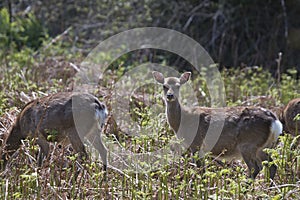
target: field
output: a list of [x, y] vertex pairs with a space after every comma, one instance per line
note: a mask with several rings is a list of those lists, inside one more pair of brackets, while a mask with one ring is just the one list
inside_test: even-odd
[[[296, 139], [287, 134], [281, 136], [277, 145], [274, 149], [268, 149], [278, 167], [278, 171], [272, 187], [267, 170], [263, 169], [255, 181], [248, 179], [246, 165], [239, 161], [229, 163], [223, 162], [217, 162], [207, 155], [205, 159], [205, 167], [196, 167], [197, 156], [186, 152], [180, 159], [167, 158], [167, 162], [157, 169], [136, 172], [125, 168], [120, 170], [110, 167], [106, 176], [102, 170], [102, 163], [96, 158], [89, 160], [82, 164], [76, 163], [76, 155], [72, 154], [72, 147], [63, 147], [53, 143], [51, 157], [43, 163], [42, 167], [38, 167], [36, 161], [36, 155], [38, 147], [33, 140], [25, 140], [23, 146], [13, 157], [7, 170], [1, 173], [0, 185], [0, 199], [26, 199], [31, 198], [40, 199], [169, 199], [300, 199], [299, 183], [300, 157], [300, 147], [295, 145]], [[24, 104], [24, 94], [30, 98], [41, 96], [52, 93], [71, 90], [75, 71], [69, 63], [77, 63], [81, 60], [80, 56], [72, 59], [66, 55], [59, 56], [54, 55], [50, 58], [36, 59], [26, 56], [26, 51], [8, 56], [9, 64], [2, 63], [1, 72], [1, 110], [0, 131], [2, 138], [8, 131]], [[280, 83], [268, 72], [261, 68], [247, 67], [242, 69], [225, 69], [221, 71], [226, 91], [226, 100], [229, 106], [240, 105], [258, 105], [273, 109], [279, 108], [298, 95], [300, 83], [296, 78], [296, 70], [281, 74]], [[158, 148], [167, 145], [174, 134], [167, 125], [162, 101], [157, 101], [161, 109], [161, 114], [149, 120], [149, 108], [145, 108], [143, 113], [137, 106], [138, 121], [141, 126], [152, 128], [154, 134], [139, 136], [130, 136], [119, 133], [117, 141], [115, 136], [106, 133], [104, 137], [106, 141], [116, 142], [127, 150], [134, 153], [151, 152]], [[109, 105], [109, 96], [99, 96], [99, 91], [95, 91], [95, 95], [97, 95]], [[27, 62], [27, 68], [19, 68], [19, 62]], [[153, 163], [144, 163], [145, 166]], [[202, 82], [201, 77], [197, 82]], [[158, 88], [159, 93], [163, 91]]]
[[[91, 92], [107, 105], [110, 115], [114, 117], [118, 126], [110, 120], [103, 129], [102, 138], [109, 151], [109, 164], [107, 174], [102, 169], [102, 161], [90, 144], [86, 143], [90, 158], [80, 164], [71, 146], [52, 143], [50, 156], [38, 167], [37, 156], [40, 150], [34, 139], [25, 139], [21, 147], [12, 157], [5, 170], [0, 172], [0, 199], [221, 199], [300, 199], [300, 156], [299, 135], [294, 137], [287, 133], [282, 134], [274, 148], [265, 150], [272, 156], [273, 162], [279, 167], [274, 181], [270, 180], [268, 171], [265, 166], [256, 179], [249, 179], [246, 164], [242, 161], [218, 161], [207, 154], [200, 160], [198, 154], [193, 154], [188, 151], [177, 157], [172, 154], [159, 154], [160, 150], [176, 141], [173, 132], [167, 123], [162, 95], [162, 86], [141, 80], [146, 87], [140, 87], [134, 79], [125, 79], [126, 75], [141, 66], [152, 62], [160, 66], [163, 71], [169, 67], [182, 73], [193, 69], [187, 60], [169, 51], [155, 50], [150, 48], [130, 51], [114, 60], [103, 74], [98, 74], [93, 71], [85, 71], [83, 64], [91, 47], [95, 45], [95, 35], [101, 39], [132, 27], [149, 24], [152, 4], [157, 7], [159, 16], [153, 21], [169, 23], [168, 18], [173, 19], [178, 15], [170, 6], [171, 12], [163, 12], [160, 8], [161, 2], [169, 6], [169, 2], [161, 1], [144, 1], [121, 2], [110, 5], [113, 1], [107, 1], [107, 5], [97, 0], [98, 8], [89, 14], [94, 2], [89, 0], [89, 8], [81, 9], [80, 3], [73, 8], [65, 9], [64, 4], [50, 2], [44, 6], [54, 5], [55, 9], [47, 14], [51, 15], [58, 10], [67, 10], [70, 22], [78, 11], [82, 12], [78, 20], [87, 16], [103, 20], [105, 15], [101, 11], [113, 14], [107, 23], [108, 25], [100, 35], [98, 30], [89, 31], [89, 20], [79, 23], [87, 39], [82, 39], [80, 29], [69, 26], [59, 35], [49, 36], [33, 13], [23, 16], [22, 12], [16, 14], [13, 19], [7, 9], [0, 9], [0, 143], [3, 148], [3, 142], [21, 110], [28, 101], [51, 94], [64, 91], [75, 91], [78, 87], [78, 73], [83, 72], [97, 78], [91, 87], [82, 83], [79, 88]], [[207, 14], [207, 18], [197, 23], [208, 23], [209, 28], [221, 25], [224, 28], [211, 34], [218, 33], [219, 41], [210, 35], [211, 31], [205, 32], [205, 42], [211, 44], [211, 52], [222, 53], [221, 57], [236, 57], [235, 64], [251, 56], [255, 60], [264, 61], [266, 56], [262, 52], [268, 54], [269, 61], [278, 66], [242, 66], [219, 67], [221, 79], [215, 80], [224, 84], [224, 96], [220, 95], [228, 106], [260, 106], [273, 110], [276, 114], [292, 99], [300, 96], [299, 66], [291, 66], [283, 65], [282, 59], [294, 61], [299, 58], [288, 59], [280, 54], [274, 60], [274, 38], [268, 36], [263, 37], [259, 34], [266, 31], [265, 23], [257, 23], [263, 27], [262, 31], [252, 31], [254, 39], [268, 41], [270, 53], [263, 45], [257, 53], [255, 44], [261, 44], [251, 40], [248, 29], [244, 30], [242, 37], [230, 31], [240, 32], [241, 28], [224, 23], [225, 19], [218, 20], [226, 6], [209, 1], [212, 9], [216, 15]], [[196, 104], [209, 107], [212, 100], [204, 77], [209, 70], [199, 73], [193, 70], [193, 76], [187, 87], [183, 87], [181, 92], [182, 102], [185, 106], [192, 106]], [[142, 8], [137, 18], [146, 17], [147, 23], [137, 23], [133, 25], [123, 22], [132, 19], [132, 12], [120, 14], [123, 5], [131, 12], [131, 3]], [[189, 31], [196, 37], [201, 27], [197, 24], [192, 25], [193, 16], [188, 20], [175, 20], [183, 30], [195, 26]], [[243, 15], [234, 17], [239, 25], [248, 22], [244, 15], [244, 8], [253, 3], [236, 3]], [[197, 11], [200, 7], [193, 5], [191, 0], [187, 7], [176, 4], [178, 8], [186, 8], [182, 12], [190, 14], [190, 10]], [[54, 28], [64, 28], [68, 25], [56, 25], [57, 16], [53, 15], [54, 19], [48, 18]], [[111, 56], [109, 52], [97, 55], [95, 59], [111, 60]], [[279, 23], [274, 23], [275, 28], [266, 32], [281, 34], [276, 27], [282, 27]], [[115, 104], [125, 96], [126, 103], [121, 107]], [[240, 45], [243, 47], [239, 55], [232, 56], [231, 52], [238, 52]], [[206, 0], [201, 5], [206, 10]], [[282, 35], [277, 35], [276, 38], [285, 39]], [[43, 8], [38, 13], [43, 17]], [[186, 15], [181, 13], [180, 17], [185, 19]], [[253, 7], [254, 16], [258, 10]], [[161, 160], [152, 159], [161, 156]], [[263, 162], [267, 166], [273, 163]], [[235, 9], [228, 9], [234, 14]], [[163, 13], [171, 15], [166, 18]], [[209, 26], [212, 21], [217, 24]], [[224, 45], [229, 47], [223, 51]], [[269, 8], [267, 4], [262, 9]], [[144, 7], [148, 12], [144, 14]], [[200, 161], [203, 165], [197, 166]], [[214, 49], [219, 45], [219, 50]], [[162, 24], [161, 27], [169, 27]], [[242, 38], [248, 38], [245, 42]], [[190, 95], [196, 98], [190, 99]], [[127, 124], [128, 121], [135, 124]], [[139, 134], [127, 134], [133, 132]]]

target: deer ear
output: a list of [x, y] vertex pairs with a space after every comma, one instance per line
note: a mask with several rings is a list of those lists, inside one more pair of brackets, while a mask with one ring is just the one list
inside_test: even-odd
[[152, 74], [155, 80], [159, 83], [164, 84], [164, 77], [162, 73], [155, 71], [153, 71]]
[[190, 79], [191, 73], [192, 72], [186, 72], [182, 74], [180, 78], [180, 83], [181, 85], [185, 83]]

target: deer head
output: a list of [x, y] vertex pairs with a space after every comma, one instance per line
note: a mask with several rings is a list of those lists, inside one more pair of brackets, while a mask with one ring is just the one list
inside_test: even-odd
[[181, 75], [180, 78], [172, 77], [164, 78], [163, 74], [159, 72], [155, 71], [152, 72], [152, 73], [155, 80], [159, 83], [163, 85], [164, 94], [164, 98], [166, 102], [171, 102], [177, 100], [179, 97], [179, 92], [180, 86], [184, 84], [190, 79], [191, 73], [192, 72], [186, 72]]

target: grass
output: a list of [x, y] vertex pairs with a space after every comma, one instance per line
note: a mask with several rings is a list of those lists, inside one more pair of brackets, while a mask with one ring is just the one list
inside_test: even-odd
[[[274, 149], [267, 150], [272, 156], [278, 168], [274, 183], [271, 188], [267, 170], [264, 168], [255, 181], [248, 179], [245, 163], [239, 161], [230, 163], [222, 162], [217, 162], [207, 155], [205, 159], [205, 167], [196, 167], [197, 156], [187, 152], [179, 159], [167, 158], [167, 163], [159, 165], [161, 167], [141, 173], [135, 173], [130, 170], [116, 170], [110, 167], [106, 175], [102, 170], [102, 162], [98, 159], [87, 160], [83, 163], [78, 163], [71, 147], [63, 147], [54, 143], [51, 147], [53, 151], [48, 159], [44, 161], [42, 167], [37, 166], [36, 155], [39, 150], [34, 141], [23, 140], [24, 145], [14, 156], [7, 170], [0, 174], [0, 199], [142, 199], [293, 199], [300, 199], [300, 147], [295, 145], [296, 139], [287, 134], [280, 137], [278, 144]], [[69, 65], [68, 61], [76, 64], [78, 58], [72, 60], [67, 56], [58, 58], [54, 56], [50, 59], [32, 60], [25, 51], [25, 57], [14, 57], [15, 61], [7, 71], [5, 62], [1, 64], [0, 84], [0, 137], [4, 137], [23, 105], [20, 93], [23, 92], [31, 97], [59, 91], [72, 90], [72, 78], [75, 72]], [[281, 76], [280, 86], [275, 84], [277, 80], [273, 79], [270, 73], [264, 71], [260, 68], [248, 68], [243, 70], [235, 69], [224, 69], [222, 73], [226, 89], [227, 101], [229, 105], [259, 105], [270, 108], [277, 107], [291, 99], [299, 96], [300, 83], [295, 76], [295, 71], [291, 70]], [[150, 110], [144, 109], [138, 111], [137, 119], [140, 125], [152, 130], [153, 135], [133, 136], [127, 136], [120, 133], [119, 143], [124, 149], [136, 153], [152, 152], [168, 144], [174, 134], [167, 125], [164, 113], [154, 118], [147, 118]], [[106, 134], [106, 142], [116, 142], [115, 137]], [[205, 95], [205, 87], [197, 96]], [[156, 163], [137, 163], [141, 165], [151, 165]], [[27, 68], [18, 66], [22, 62]], [[157, 100], [162, 109], [163, 104]]]
[[42, 168], [38, 168], [34, 159], [34, 154], [31, 150], [32, 145], [29, 140], [26, 146], [17, 151], [16, 159], [12, 161], [9, 170], [2, 174], [0, 192], [1, 199], [20, 198], [32, 198], [43, 199], [47, 198], [64, 199], [91, 199], [120, 199], [227, 199], [297, 199], [300, 197], [299, 186], [299, 175], [295, 174], [299, 165], [299, 147], [292, 151], [288, 148], [292, 145], [293, 138], [288, 135], [280, 138], [281, 143], [272, 153], [274, 159], [279, 168], [273, 187], [269, 187], [269, 182], [266, 170], [262, 172], [257, 180], [253, 181], [246, 178], [245, 164], [239, 162], [222, 164], [217, 163], [208, 157], [205, 160], [205, 173], [194, 164], [191, 156], [187, 155], [183, 156], [179, 161], [171, 162], [158, 170], [145, 173], [134, 173], [124, 171], [121, 173], [109, 168], [106, 178], [101, 168], [101, 163], [98, 159], [91, 162], [87, 162], [81, 166], [76, 163], [76, 159], [71, 155], [62, 156], [62, 149], [56, 146], [49, 160], [45, 161]]

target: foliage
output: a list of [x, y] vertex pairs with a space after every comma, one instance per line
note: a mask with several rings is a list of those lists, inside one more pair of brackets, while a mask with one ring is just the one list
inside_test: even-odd
[[[101, 161], [95, 159], [86, 163], [82, 166], [76, 164], [76, 156], [71, 152], [55, 145], [51, 147], [55, 150], [49, 159], [45, 161], [42, 167], [37, 166], [36, 157], [38, 150], [36, 144], [31, 141], [25, 141], [25, 145], [15, 154], [16, 159], [11, 162], [9, 171], [1, 175], [0, 184], [0, 198], [70, 198], [74, 199], [81, 198], [105, 198], [112, 199], [116, 198], [141, 199], [232, 199], [270, 198], [294, 199], [300, 197], [298, 180], [299, 156], [299, 147], [294, 148], [295, 140], [288, 135], [280, 136], [280, 144], [274, 149], [269, 150], [278, 166], [278, 173], [275, 179], [276, 186], [269, 187], [268, 170], [263, 170], [261, 175], [253, 182], [246, 178], [246, 168], [244, 163], [237, 162], [219, 164], [207, 156], [205, 160], [205, 171], [194, 164], [198, 158], [187, 153], [179, 160], [170, 159], [168, 163], [158, 170], [137, 174], [125, 171], [121, 173], [112, 169], [108, 170], [107, 178], [105, 178], [104, 173], [101, 169]], [[279, 85], [269, 72], [265, 71], [261, 68], [245, 68], [243, 69], [224, 69], [222, 74], [226, 88], [227, 102], [231, 105], [239, 105], [244, 103], [257, 105], [256, 97], [266, 96], [270, 98], [258, 103], [268, 106], [278, 106], [290, 98], [299, 95], [299, 82], [291, 72], [281, 75], [282, 79]], [[48, 83], [43, 80], [46, 76], [29, 76], [29, 74], [41, 74], [38, 68], [44, 65], [44, 69], [54, 70], [52, 64], [39, 63], [37, 67], [30, 58], [30, 52], [27, 48], [6, 57], [10, 60], [15, 60], [11, 64], [11, 68], [2, 70], [5, 72], [1, 84], [2, 89], [0, 94], [4, 96], [1, 115], [8, 112], [10, 105], [16, 105], [20, 108], [23, 103], [18, 99], [18, 92], [23, 91], [30, 95], [32, 91], [53, 92], [67, 88], [74, 74], [65, 72], [68, 68], [68, 62], [61, 62], [58, 67], [59, 71], [53, 75], [53, 81]], [[133, 152], [150, 152], [169, 143], [172, 133], [167, 125], [163, 114], [154, 118], [149, 118], [152, 109], [146, 108], [137, 110], [137, 120], [140, 126], [149, 127], [155, 130], [153, 135], [129, 137], [123, 134], [119, 139], [119, 143], [125, 148]], [[67, 77], [62, 83], [58, 80], [63, 73]], [[200, 87], [204, 81], [200, 77], [198, 81]], [[200, 96], [207, 92], [204, 87]], [[162, 101], [156, 100], [159, 105], [163, 106]], [[51, 52], [57, 47], [53, 46]], [[71, 58], [63, 57], [67, 60]], [[142, 90], [138, 92], [148, 92]], [[152, 94], [153, 90], [148, 91]], [[273, 97], [274, 101], [270, 101]]]
[[[299, 72], [299, 60], [298, 56], [299, 52], [299, 9], [299, 1], [258, 1], [238, 1], [234, 0], [226, 1], [218, 1], [208, 0], [202, 1], [188, 0], [182, 1], [152, 0], [121, 0], [117, 1], [97, 0], [78, 0], [74, 2], [70, 0], [64, 1], [53, 0], [49, 1], [27, 1], [19, 4], [11, 3], [14, 9], [21, 12], [27, 8], [31, 9], [48, 30], [52, 37], [62, 33], [70, 27], [74, 27], [71, 35], [73, 42], [73, 46], [76, 50], [87, 52], [97, 44], [110, 36], [132, 28], [149, 26], [169, 28], [183, 33], [191, 37], [204, 46], [215, 61], [227, 67], [239, 66], [244, 63], [248, 66], [257, 65], [262, 65], [267, 69], [275, 72], [276, 66], [276, 56], [279, 52], [283, 53], [282, 70], [286, 71], [290, 66], [295, 66]], [[185, 63], [181, 63], [180, 68], [184, 68]]]
[[12, 46], [19, 50], [25, 46], [35, 50], [41, 45], [43, 41], [47, 36], [46, 32], [38, 20], [33, 13], [28, 13], [27, 16], [17, 16], [15, 20], [11, 22], [9, 14], [7, 9], [4, 8], [0, 10], [0, 45], [3, 49], [7, 49]]
[[[168, 158], [168, 162], [159, 169], [142, 173], [133, 173], [129, 171], [120, 171], [109, 168], [106, 177], [101, 169], [102, 163], [97, 159], [88, 160], [82, 164], [77, 163], [76, 155], [69, 146], [65, 147], [58, 144], [52, 144], [50, 157], [46, 159], [41, 167], [37, 166], [37, 155], [39, 149], [34, 140], [24, 140], [21, 148], [17, 151], [9, 165], [8, 170], [0, 174], [0, 199], [23, 199], [27, 198], [42, 199], [56, 198], [61, 199], [205, 199], [300, 199], [299, 182], [300, 150], [297, 142], [298, 136], [294, 138], [287, 134], [281, 136], [276, 148], [266, 150], [272, 155], [273, 161], [279, 166], [274, 185], [271, 188], [268, 172], [265, 167], [256, 180], [252, 181], [247, 178], [245, 162], [218, 163], [206, 154], [203, 167], [196, 167], [198, 157], [187, 152], [179, 159]], [[223, 7], [213, 1], [208, 1], [197, 8], [199, 1], [167, 2], [166, 1], [143, 1], [102, 1], [87, 1], [89, 8], [85, 2], [76, 1], [75, 6], [70, 6], [61, 1], [42, 2], [42, 9], [34, 12], [40, 14], [37, 18], [31, 13], [24, 19], [17, 15], [11, 23], [7, 9], [0, 10], [0, 50], [1, 54], [0, 67], [0, 142], [25, 103], [22, 92], [32, 98], [60, 91], [72, 90], [76, 71], [69, 63], [79, 64], [86, 52], [77, 51], [79, 47], [85, 49], [86, 41], [77, 46], [75, 39], [78, 35], [85, 34], [92, 36], [98, 34], [104, 37], [124, 29], [147, 24], [154, 21], [159, 25], [158, 19], [164, 22], [168, 21], [180, 30], [182, 24], [192, 16], [197, 17], [202, 11], [223, 13]], [[291, 98], [299, 97], [300, 82], [297, 78], [297, 70], [292, 67], [284, 73], [280, 73], [280, 81], [262, 67], [247, 67], [239, 68], [231, 67], [221, 70], [226, 94], [226, 101], [229, 106], [238, 105], [259, 105], [269, 108], [276, 108], [287, 103]], [[151, 135], [130, 136], [120, 133], [118, 142], [124, 149], [139, 153], [152, 152], [168, 144], [174, 134], [167, 125], [163, 110], [163, 103], [159, 97], [152, 97], [162, 89], [152, 88], [148, 91], [139, 88], [143, 96], [152, 95], [147, 101], [157, 103], [162, 113], [154, 117], [150, 105], [136, 104], [130, 113], [139, 126], [153, 130]], [[54, 26], [56, 32], [61, 32], [60, 26], [64, 28], [76, 22], [75, 14], [93, 18], [93, 26], [99, 19], [106, 20], [107, 26], [101, 24], [97, 27], [105, 27], [101, 33], [85, 24], [77, 24], [73, 30], [59, 37], [49, 39], [37, 19], [50, 18], [42, 22], [52, 24], [59, 18], [68, 19], [63, 27], [64, 19]], [[125, 55], [112, 64], [111, 71], [117, 80], [128, 70], [132, 69], [140, 63], [140, 57], [143, 63], [150, 58], [142, 52], [142, 57]], [[209, 95], [203, 77], [194, 75], [192, 88], [196, 95], [200, 105], [209, 105]], [[156, 52], [154, 61], [163, 64], [173, 64], [168, 60], [173, 58], [167, 53]], [[143, 8], [130, 18], [131, 22], [119, 28], [122, 24], [127, 22], [131, 13], [135, 12], [135, 8]], [[161, 18], [163, 11], [152, 7], [162, 7], [167, 4], [171, 6], [164, 9], [165, 18]], [[196, 25], [187, 25], [187, 29], [198, 34]], [[188, 97], [187, 93], [191, 92], [190, 88], [183, 88], [182, 98]], [[109, 135], [103, 137], [108, 141], [116, 142], [115, 136]], [[234, 16], [233, 19], [240, 20], [233, 11], [223, 16]], [[243, 8], [250, 3], [242, 0], [240, 7]], [[211, 17], [193, 19], [198, 23]], [[64, 6], [66, 11], [65, 15], [57, 10]], [[184, 15], [184, 9], [192, 10], [189, 15]], [[236, 1], [231, 1], [227, 6], [238, 5]], [[138, 163], [142, 165], [150, 166], [154, 163]], [[45, 13], [45, 6], [49, 6], [50, 11]], [[180, 18], [172, 18], [175, 12]], [[57, 133], [52, 131], [52, 140]], [[103, 13], [110, 13], [107, 18]], [[189, 104], [184, 99], [182, 103]], [[94, 15], [95, 10], [100, 13]], [[176, 13], [175, 8], [180, 9]]]

